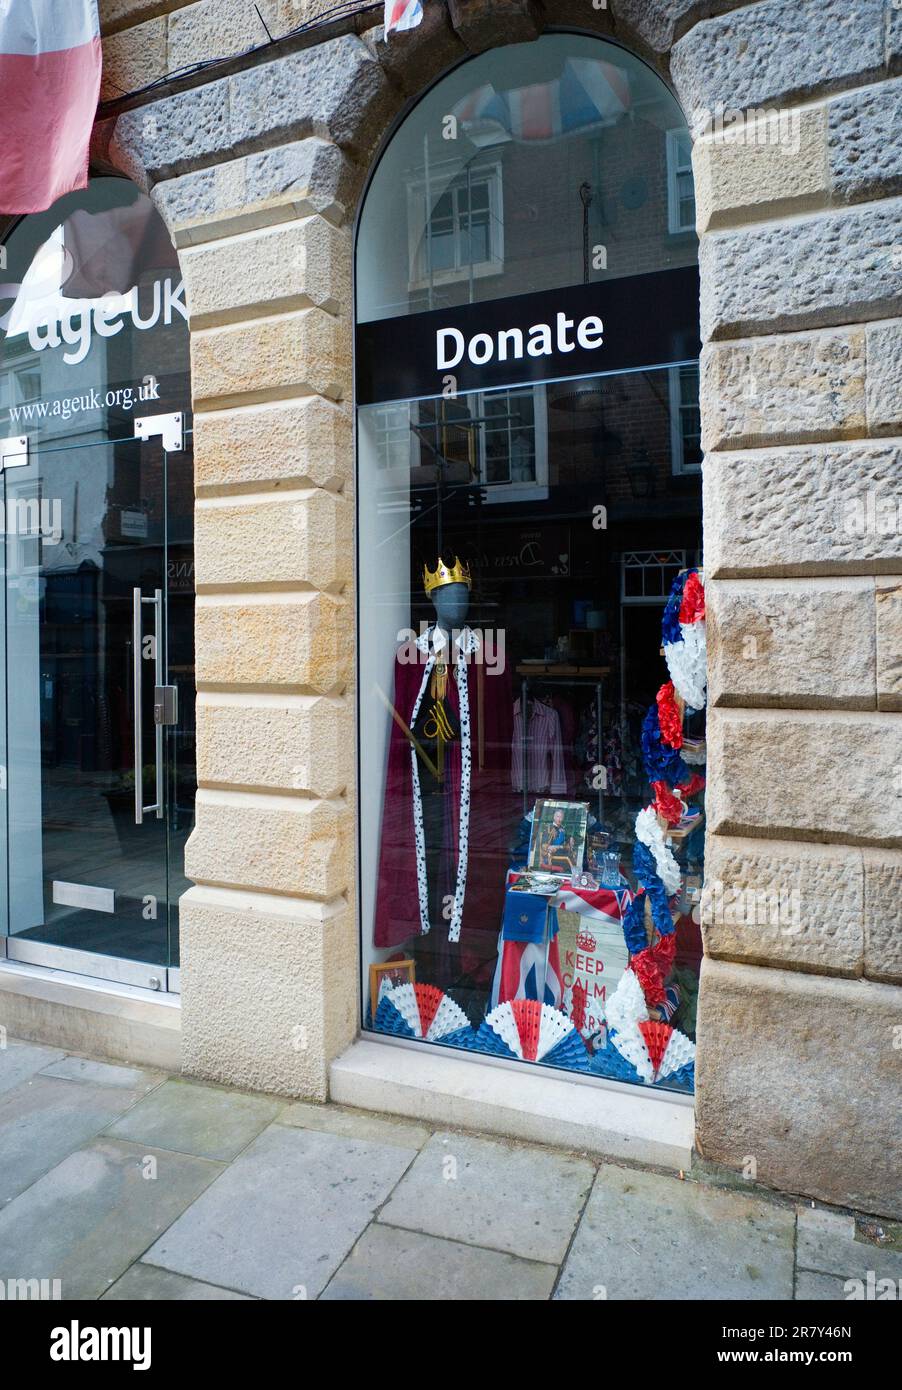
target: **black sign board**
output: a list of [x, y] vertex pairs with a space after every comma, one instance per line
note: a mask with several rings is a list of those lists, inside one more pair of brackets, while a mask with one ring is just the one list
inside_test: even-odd
[[697, 358], [700, 348], [698, 329], [698, 268], [693, 266], [575, 286], [358, 324], [356, 331], [356, 388], [358, 405], [431, 396], [468, 391], [638, 368]]

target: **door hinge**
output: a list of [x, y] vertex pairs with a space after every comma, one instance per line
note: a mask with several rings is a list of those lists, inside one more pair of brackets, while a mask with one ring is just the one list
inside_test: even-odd
[[159, 685], [154, 687], [154, 703], [153, 712], [155, 725], [176, 725], [178, 718], [178, 691], [176, 685]]
[[0, 440], [0, 470], [15, 467], [28, 465], [28, 436], [16, 436]]
[[145, 441], [155, 437], [161, 437], [164, 452], [179, 452], [183, 450], [183, 416], [181, 412], [167, 414], [161, 414], [143, 417], [134, 421], [135, 437]]

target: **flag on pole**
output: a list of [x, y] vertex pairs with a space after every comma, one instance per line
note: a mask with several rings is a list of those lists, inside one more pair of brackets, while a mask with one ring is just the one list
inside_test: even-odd
[[409, 30], [419, 25], [423, 17], [423, 12], [421, 0], [385, 0], [384, 21], [384, 30], [386, 37], [393, 32], [401, 32]]
[[31, 213], [45, 210], [62, 195], [87, 185], [88, 146], [99, 95], [101, 67], [101, 50], [96, 0], [0, 0], [0, 131], [0, 210], [4, 213]]

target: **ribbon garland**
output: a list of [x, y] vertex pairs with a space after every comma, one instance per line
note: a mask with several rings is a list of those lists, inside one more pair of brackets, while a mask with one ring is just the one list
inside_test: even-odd
[[706, 615], [705, 598], [705, 593], [703, 585], [696, 570], [691, 570], [686, 578], [679, 610], [679, 624], [691, 624], [705, 619]]
[[638, 955], [647, 948], [647, 941], [644, 920], [644, 912], [646, 900], [645, 890], [641, 887], [635, 895], [622, 919], [622, 927], [627, 948], [631, 956]]
[[645, 807], [637, 816], [635, 826], [637, 841], [642, 843], [652, 854], [656, 872], [670, 898], [679, 892], [681, 881], [681, 871], [672, 851], [665, 842], [664, 835], [653, 807]]
[[631, 960], [629, 967], [636, 975], [642, 988], [647, 1005], [653, 1007], [664, 1003], [666, 998], [665, 981], [672, 968], [676, 949], [675, 932], [664, 938], [653, 947], [649, 947]]
[[707, 666], [705, 624], [701, 622], [681, 625], [682, 641], [664, 644], [664, 655], [672, 682], [686, 705], [695, 710], [704, 709], [707, 699]]
[[[642, 723], [641, 750], [646, 774], [654, 792], [654, 801], [636, 816], [632, 866], [640, 886], [622, 919], [625, 942], [630, 955], [629, 966], [648, 1007], [662, 1008], [671, 1014], [677, 1005], [678, 991], [666, 985], [676, 957], [676, 931], [670, 904], [681, 888], [681, 869], [666, 841], [661, 822], [675, 827], [688, 811], [688, 798], [705, 787], [705, 779], [688, 764], [701, 761], [684, 741], [683, 712], [677, 699], [692, 710], [704, 709], [707, 697], [706, 672], [705, 594], [703, 582], [696, 568], [675, 578], [662, 617], [662, 643], [670, 677], [660, 688]], [[646, 922], [647, 903], [658, 938], [653, 947], [648, 944]], [[624, 1039], [615, 1034], [615, 1044], [623, 1050]]]
[[648, 782], [663, 781], [672, 786], [688, 781], [692, 775], [690, 769], [677, 750], [668, 747], [663, 743], [660, 729], [658, 708], [656, 704], [649, 707], [643, 722], [641, 737], [641, 753]]
[[674, 924], [669, 905], [669, 900], [665, 887], [658, 874], [653, 856], [646, 846], [638, 840], [634, 843], [633, 858], [633, 868], [639, 881], [645, 889], [651, 902], [652, 916], [655, 926], [660, 935], [668, 935], [674, 931]]
[[681, 749], [683, 742], [682, 717], [676, 703], [674, 687], [672, 681], [664, 684], [658, 692], [656, 699], [660, 734], [662, 743], [674, 749]]
[[671, 791], [663, 781], [657, 781], [652, 784], [655, 795], [655, 811], [672, 826], [677, 825], [687, 810], [687, 803], [677, 794]]

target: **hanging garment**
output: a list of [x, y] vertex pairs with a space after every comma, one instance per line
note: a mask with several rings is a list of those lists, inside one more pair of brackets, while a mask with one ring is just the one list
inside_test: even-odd
[[557, 713], [560, 721], [561, 740], [565, 783], [565, 793], [568, 798], [575, 795], [579, 781], [579, 774], [575, 753], [575, 744], [578, 727], [578, 717], [571, 700], [564, 696], [557, 694], [552, 697], [551, 704]]
[[[455, 946], [455, 968], [488, 985], [494, 961], [509, 850], [512, 798], [504, 773], [511, 740], [511, 694], [507, 673], [489, 673], [476, 659], [478, 640], [468, 628], [459, 633], [454, 662], [448, 662], [445, 636], [433, 626], [416, 641], [423, 660], [414, 664], [395, 659], [394, 707], [407, 729], [434, 732], [430, 714], [433, 672], [443, 656], [449, 668], [441, 705], [453, 736], [444, 741], [441, 785], [396, 719], [392, 721], [382, 819], [374, 934], [374, 945], [388, 948], [433, 931]], [[442, 836], [437, 854], [435, 835]], [[429, 753], [433, 770], [438, 761]]]
[[[548, 791], [555, 795], [561, 795], [567, 792], [567, 786], [563, 756], [560, 720], [555, 710], [539, 701], [533, 701], [527, 710], [527, 755], [528, 763], [527, 790], [538, 792]], [[513, 706], [513, 735], [511, 747], [511, 784], [515, 791], [523, 791], [523, 731], [521, 709], [521, 703], [519, 699]]]

